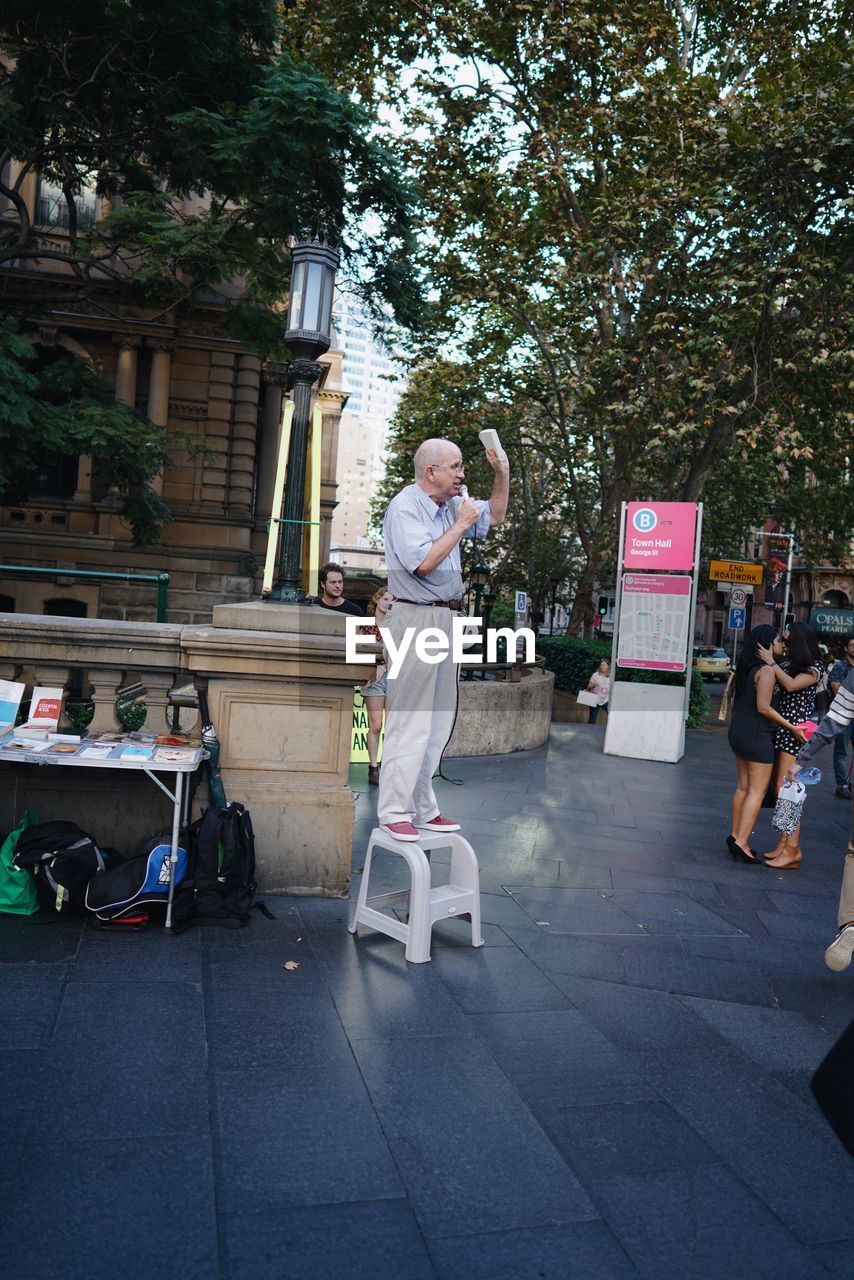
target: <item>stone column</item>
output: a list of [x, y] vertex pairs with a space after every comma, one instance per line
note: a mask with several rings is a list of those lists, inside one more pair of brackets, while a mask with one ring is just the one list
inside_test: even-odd
[[[148, 419], [157, 426], [167, 427], [168, 419], [172, 355], [175, 349], [175, 342], [149, 337], [145, 343], [152, 351], [147, 410]], [[152, 486], [159, 495], [163, 493], [163, 474], [159, 473], [152, 481]]]
[[77, 482], [73, 498], [74, 503], [89, 503], [92, 499], [92, 455], [81, 455], [78, 462]]
[[137, 365], [138, 361], [137, 353], [143, 340], [138, 336], [113, 333], [112, 340], [119, 347], [115, 386], [115, 400], [133, 406], [136, 399]]
[[88, 676], [92, 690], [90, 698], [95, 707], [94, 716], [89, 728], [89, 733], [96, 734], [100, 732], [121, 730], [115, 715], [115, 704], [116, 694], [122, 680], [123, 672], [122, 668], [104, 667], [89, 667]]
[[258, 426], [259, 397], [261, 362], [258, 357], [250, 355], [240, 355], [237, 360], [228, 485], [228, 503], [229, 515], [247, 520], [251, 514], [255, 477], [255, 444]]
[[258, 454], [258, 474], [255, 505], [256, 527], [264, 528], [272, 513], [272, 504], [279, 447], [283, 410], [284, 392], [287, 388], [288, 376], [286, 371], [265, 370], [262, 376], [265, 388]]
[[207, 456], [203, 464], [201, 504], [203, 512], [222, 514], [227, 506], [227, 467], [228, 445], [233, 409], [235, 355], [229, 350], [218, 349], [211, 352], [207, 422], [205, 430], [205, 444]]

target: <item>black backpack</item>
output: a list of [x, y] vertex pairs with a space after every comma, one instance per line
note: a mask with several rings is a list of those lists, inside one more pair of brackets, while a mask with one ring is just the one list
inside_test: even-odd
[[256, 905], [269, 914], [255, 899], [256, 890], [254, 834], [250, 815], [241, 804], [233, 802], [222, 808], [209, 807], [196, 827], [194, 870], [194, 901], [193, 914], [199, 922], [234, 928], [245, 926], [249, 922], [251, 908]]
[[66, 913], [82, 910], [87, 886], [92, 877], [106, 869], [105, 857], [92, 836], [72, 822], [58, 820], [29, 827], [18, 839], [14, 860], [16, 866], [31, 869], [34, 873], [39, 904], [42, 909], [56, 913]]

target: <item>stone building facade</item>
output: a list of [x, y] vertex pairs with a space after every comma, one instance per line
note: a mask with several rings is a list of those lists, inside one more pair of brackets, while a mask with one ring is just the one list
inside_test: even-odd
[[[222, 325], [222, 303], [197, 302], [171, 314], [168, 320], [130, 304], [113, 282], [82, 305], [68, 300], [68, 276], [39, 269], [11, 271], [7, 286], [24, 295], [37, 279], [39, 292], [56, 290], [56, 306], [33, 316], [23, 329], [43, 360], [67, 352], [94, 363], [114, 385], [116, 399], [134, 406], [181, 438], [171, 466], [156, 482], [172, 514], [159, 547], [135, 548], [129, 524], [121, 517], [117, 495], [100, 482], [88, 456], [47, 467], [26, 503], [0, 508], [0, 565], [0, 611], [73, 615], [148, 622], [155, 618], [155, 589], [147, 585], [16, 575], [15, 566], [171, 574], [167, 620], [188, 625], [208, 622], [214, 605], [257, 598], [266, 546], [287, 370], [284, 366], [268, 365], [227, 335]], [[347, 397], [341, 386], [341, 353], [332, 352], [321, 359], [325, 371], [318, 392], [323, 418], [320, 562], [329, 557], [331, 517], [335, 506], [339, 419]], [[50, 238], [62, 241], [62, 227], [49, 227]], [[39, 202], [32, 190], [34, 216]]]

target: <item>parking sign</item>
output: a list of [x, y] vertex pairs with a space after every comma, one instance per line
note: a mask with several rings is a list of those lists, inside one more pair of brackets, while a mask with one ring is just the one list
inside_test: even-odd
[[745, 627], [746, 615], [746, 609], [743, 607], [733, 607], [729, 609], [729, 617], [728, 626], [731, 631], [743, 631]]
[[525, 614], [527, 611], [527, 593], [524, 591], [517, 591], [515, 594], [516, 599], [515, 604], [515, 614]]

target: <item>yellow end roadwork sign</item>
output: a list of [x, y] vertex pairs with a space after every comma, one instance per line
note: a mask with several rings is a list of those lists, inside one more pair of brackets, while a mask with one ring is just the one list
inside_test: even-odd
[[763, 583], [764, 566], [760, 564], [722, 560], [711, 560], [709, 568], [709, 578], [714, 581], [760, 585]]

